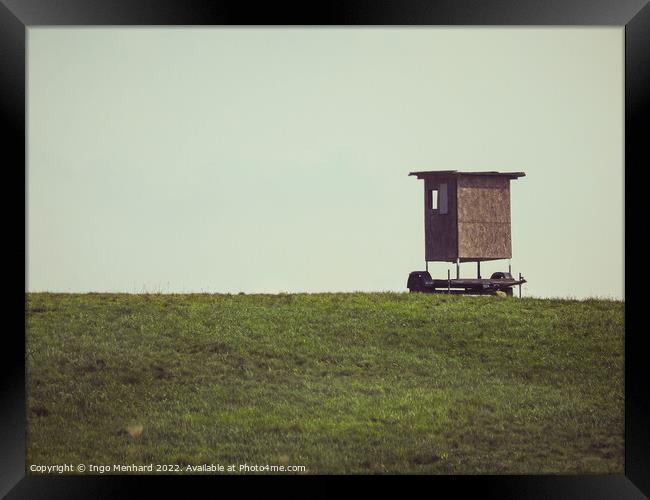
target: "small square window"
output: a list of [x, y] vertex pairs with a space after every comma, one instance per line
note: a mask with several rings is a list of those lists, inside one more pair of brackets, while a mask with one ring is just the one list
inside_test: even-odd
[[447, 184], [445, 183], [437, 186], [430, 191], [430, 208], [434, 213], [438, 214], [443, 215], [448, 213], [448, 201]]
[[430, 192], [430, 198], [431, 204], [430, 208], [435, 211], [438, 209], [438, 190], [433, 188]]

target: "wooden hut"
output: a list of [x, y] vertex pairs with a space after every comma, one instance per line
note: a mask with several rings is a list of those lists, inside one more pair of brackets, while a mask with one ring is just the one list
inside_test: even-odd
[[510, 199], [510, 181], [525, 176], [525, 172], [511, 172], [505, 173], [493, 171], [475, 172], [460, 172], [453, 170], [442, 171], [420, 171], [409, 173], [424, 181], [425, 260], [427, 264], [434, 261], [461, 262], [473, 261], [478, 262], [480, 278], [480, 261], [507, 259], [512, 257]]

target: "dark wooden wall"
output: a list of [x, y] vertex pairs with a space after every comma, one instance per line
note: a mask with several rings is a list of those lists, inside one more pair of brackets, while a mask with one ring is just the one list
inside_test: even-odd
[[[458, 242], [457, 233], [457, 212], [456, 179], [452, 177], [434, 177], [424, 179], [424, 210], [425, 232], [425, 261], [455, 261], [457, 257]], [[431, 189], [441, 183], [447, 183], [448, 205], [447, 214], [442, 215], [436, 214], [431, 210]]]
[[511, 258], [510, 182], [508, 178], [493, 176], [459, 176], [457, 188], [458, 222], [458, 256], [461, 260], [494, 259], [500, 259]]

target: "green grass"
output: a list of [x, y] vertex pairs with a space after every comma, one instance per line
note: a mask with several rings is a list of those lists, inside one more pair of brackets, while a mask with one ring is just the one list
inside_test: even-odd
[[[307, 466], [307, 473], [624, 473], [624, 302], [597, 300], [577, 301], [387, 293], [243, 295], [158, 295], [29, 293], [27, 297], [27, 465], [68, 463], [119, 464], [287, 464]], [[125, 430], [132, 424], [143, 425], [144, 432], [136, 440]]]

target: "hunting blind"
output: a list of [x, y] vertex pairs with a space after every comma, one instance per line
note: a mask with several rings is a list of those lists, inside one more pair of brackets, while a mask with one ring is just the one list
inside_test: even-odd
[[[424, 214], [425, 260], [427, 271], [415, 273], [428, 273], [428, 263], [438, 261], [456, 263], [456, 280], [452, 284], [449, 276], [446, 282], [447, 291], [451, 292], [452, 285], [468, 285], [460, 282], [459, 267], [461, 262], [477, 262], [477, 278], [481, 283], [470, 283], [471, 287], [459, 286], [466, 293], [476, 293], [479, 288], [487, 293], [502, 289], [511, 294], [512, 283], [492, 283], [494, 276], [488, 280], [481, 280], [479, 262], [502, 259], [512, 258], [510, 182], [526, 175], [522, 172], [503, 173], [494, 171], [476, 172], [460, 172], [453, 170], [412, 172], [408, 174], [424, 181]], [[508, 273], [494, 273], [513, 282], [509, 269]]]

